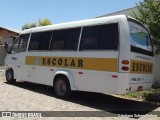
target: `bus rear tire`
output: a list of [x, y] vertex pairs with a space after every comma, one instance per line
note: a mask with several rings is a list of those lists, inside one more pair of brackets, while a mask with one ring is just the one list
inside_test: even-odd
[[60, 99], [68, 98], [71, 94], [71, 90], [69, 81], [66, 77], [62, 76], [55, 78], [54, 84], [53, 88], [54, 86], [54, 93], [57, 98], [62, 98]]
[[14, 79], [14, 77], [13, 68], [12, 70], [11, 68], [7, 70], [6, 73], [6, 79], [7, 83], [11, 84], [15, 84], [16, 83], [16, 79]]

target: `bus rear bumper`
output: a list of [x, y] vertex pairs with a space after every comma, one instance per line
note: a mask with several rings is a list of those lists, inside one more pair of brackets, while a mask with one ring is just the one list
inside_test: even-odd
[[[153, 79], [153, 75], [151, 74], [145, 75], [147, 74], [132, 74], [124, 73], [120, 73], [119, 76], [120, 80], [119, 78], [118, 88], [118, 92], [116, 93], [121, 94], [125, 94], [129, 92], [141, 91], [149, 89], [152, 87]], [[136, 77], [136, 81], [135, 79]]]
[[149, 89], [152, 87], [152, 82], [149, 82], [145, 83], [136, 83], [138, 84], [134, 83], [130, 83], [129, 86], [130, 86], [128, 92], [141, 91]]

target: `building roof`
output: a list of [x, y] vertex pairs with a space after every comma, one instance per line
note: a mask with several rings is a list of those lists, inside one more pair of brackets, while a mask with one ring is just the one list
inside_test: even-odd
[[131, 16], [131, 12], [134, 11], [137, 13], [138, 13], [138, 11], [137, 7], [132, 7], [134, 8], [130, 8], [123, 10], [111, 13], [100, 16], [97, 17], [99, 18], [100, 17], [104, 17], [108, 16], [117, 15], [123, 14], [129, 16]]
[[0, 27], [0, 29], [4, 29], [12, 32], [17, 33], [19, 34], [21, 31], [22, 30], [17, 30], [5, 27]]

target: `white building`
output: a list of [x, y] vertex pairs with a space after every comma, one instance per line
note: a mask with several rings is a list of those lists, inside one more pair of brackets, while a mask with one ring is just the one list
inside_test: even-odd
[[123, 10], [116, 12], [104, 15], [98, 17], [101, 17], [110, 16], [117, 15], [124, 14], [128, 16], [131, 16], [131, 14], [134, 10], [136, 13], [139, 13], [137, 7], [132, 7], [134, 8], [131, 8]]

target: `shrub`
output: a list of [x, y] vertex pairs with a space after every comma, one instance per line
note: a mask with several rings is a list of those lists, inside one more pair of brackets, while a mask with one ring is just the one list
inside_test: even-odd
[[2, 37], [0, 37], [0, 45], [2, 45]]

